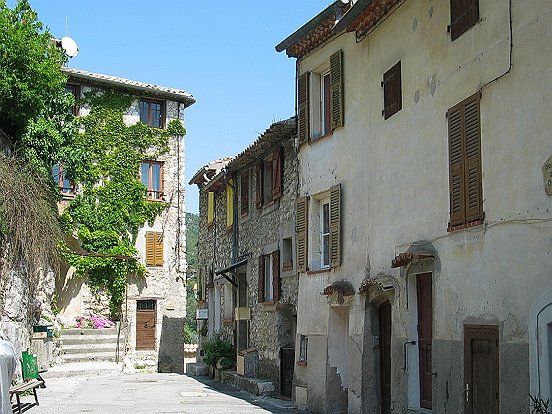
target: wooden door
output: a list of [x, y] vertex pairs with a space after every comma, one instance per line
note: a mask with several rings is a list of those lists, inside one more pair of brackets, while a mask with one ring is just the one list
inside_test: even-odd
[[294, 348], [280, 348], [280, 393], [282, 396], [291, 398], [292, 394], [295, 359], [295, 355]]
[[154, 350], [156, 347], [156, 300], [138, 300], [137, 303], [136, 326], [136, 350]]
[[465, 414], [499, 414], [499, 369], [498, 326], [492, 325], [465, 325], [464, 330], [464, 380]]
[[417, 292], [418, 326], [419, 365], [420, 399], [420, 406], [428, 409], [432, 409], [432, 321], [433, 317], [432, 304], [432, 273], [417, 274]]
[[387, 300], [379, 308], [379, 338], [380, 360], [380, 384], [381, 406], [381, 414], [391, 414], [391, 305]]

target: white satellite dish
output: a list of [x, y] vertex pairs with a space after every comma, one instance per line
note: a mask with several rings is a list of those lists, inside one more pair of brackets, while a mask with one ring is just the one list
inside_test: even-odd
[[78, 54], [79, 50], [77, 45], [75, 41], [71, 38], [67, 36], [66, 36], [61, 39], [61, 45], [68, 57], [72, 58], [76, 56]]

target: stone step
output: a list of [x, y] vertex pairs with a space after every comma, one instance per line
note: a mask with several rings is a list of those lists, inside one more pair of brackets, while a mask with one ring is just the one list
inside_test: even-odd
[[234, 371], [221, 371], [221, 382], [242, 390], [257, 396], [273, 396], [279, 394], [278, 388], [278, 384], [270, 381], [256, 378], [245, 377], [238, 374]]
[[100, 344], [117, 343], [117, 339], [118, 339], [117, 335], [108, 335], [94, 336], [88, 335], [83, 337], [79, 336], [65, 336], [61, 335], [60, 339], [64, 346], [66, 345], [87, 344]]
[[48, 371], [41, 374], [48, 385], [48, 379], [53, 378], [58, 378], [78, 376], [83, 378], [100, 375], [109, 375], [121, 373], [123, 368], [123, 363], [116, 364], [115, 362], [103, 361], [88, 361], [84, 362], [75, 362], [58, 365], [48, 369]]
[[84, 337], [93, 336], [117, 335], [119, 329], [115, 328], [95, 329], [78, 329], [80, 328], [63, 329], [60, 331], [61, 337], [70, 336], [86, 336]]
[[207, 376], [208, 374], [208, 367], [205, 363], [201, 362], [197, 362], [193, 363], [187, 363], [186, 366], [186, 374], [194, 376]]
[[117, 347], [117, 343], [97, 343], [75, 344], [68, 344], [70, 345], [64, 343], [62, 348], [65, 355], [66, 354], [93, 353], [100, 352], [115, 352]]
[[[67, 354], [63, 355], [63, 360], [66, 362], [75, 362], [98, 361], [114, 361], [116, 357], [115, 351], [108, 352], [87, 352], [83, 353]], [[123, 356], [122, 351], [120, 354], [120, 358], [124, 357]]]

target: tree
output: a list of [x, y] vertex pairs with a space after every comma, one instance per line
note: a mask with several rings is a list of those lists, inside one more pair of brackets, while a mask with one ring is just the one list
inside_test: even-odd
[[19, 0], [14, 9], [7, 8], [5, 0], [0, 1], [0, 128], [7, 135], [16, 154], [24, 159], [43, 175], [49, 175], [51, 166], [62, 157], [62, 152], [67, 148], [75, 134], [75, 121], [70, 109], [73, 103], [73, 97], [65, 92], [66, 78], [61, 69], [67, 58], [63, 50], [55, 46], [52, 36], [39, 20], [36, 12], [32, 10], [27, 0]]

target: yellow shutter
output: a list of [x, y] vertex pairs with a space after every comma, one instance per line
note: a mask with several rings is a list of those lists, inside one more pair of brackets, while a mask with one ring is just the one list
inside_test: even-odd
[[155, 237], [154, 242], [155, 240], [155, 266], [163, 266], [164, 262], [164, 241], [163, 234], [161, 233], [154, 233]]
[[233, 184], [233, 180], [229, 180], [228, 184], [226, 187], [226, 194], [227, 198], [226, 202], [227, 208], [227, 227], [231, 227], [233, 223], [233, 190], [232, 186]]
[[163, 234], [160, 232], [146, 232], [146, 266], [163, 266], [164, 261], [164, 257]]
[[208, 192], [208, 209], [207, 216], [208, 224], [209, 224], [213, 223], [214, 219], [214, 192]]

